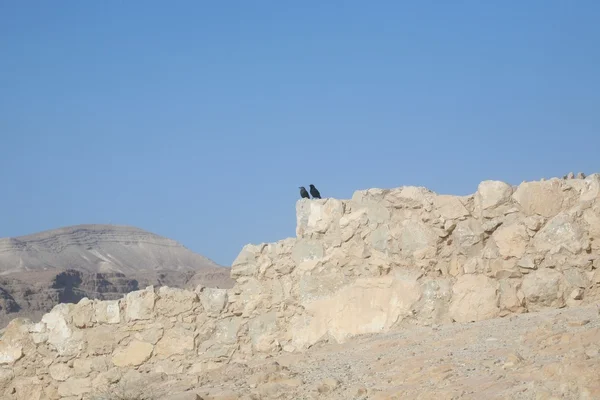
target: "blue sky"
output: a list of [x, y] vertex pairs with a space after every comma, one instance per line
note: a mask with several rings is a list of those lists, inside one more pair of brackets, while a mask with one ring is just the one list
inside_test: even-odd
[[0, 236], [15, 236], [80, 223], [108, 223], [133, 225], [170, 237], [222, 264], [230, 265], [244, 244], [274, 241], [295, 235], [295, 205], [300, 185], [316, 184], [324, 197], [349, 198], [355, 190], [374, 187], [425, 186], [437, 192], [462, 195], [474, 192], [480, 180], [497, 179], [512, 183], [579, 172], [600, 172], [600, 1], [519, 1], [376, 1], [282, 2], [118, 1], [0, 2]]

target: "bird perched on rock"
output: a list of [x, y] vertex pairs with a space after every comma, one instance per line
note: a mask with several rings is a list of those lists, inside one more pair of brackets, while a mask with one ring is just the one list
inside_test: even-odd
[[320, 193], [313, 184], [310, 184], [310, 193], [314, 199], [315, 198], [321, 199], [321, 197]]
[[306, 189], [302, 186], [300, 188], [299, 186], [301, 198], [310, 198], [310, 197]]

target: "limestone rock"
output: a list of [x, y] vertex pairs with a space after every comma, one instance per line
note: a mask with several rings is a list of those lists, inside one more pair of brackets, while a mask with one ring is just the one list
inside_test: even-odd
[[93, 306], [94, 310], [94, 318], [97, 323], [104, 324], [118, 324], [120, 321], [120, 303], [119, 299], [114, 301], [95, 301]]
[[261, 253], [266, 244], [256, 245], [249, 244], [244, 246], [240, 252], [237, 257], [233, 262], [231, 268], [231, 277], [234, 279], [241, 277], [253, 276], [257, 269], [256, 260]]
[[48, 369], [51, 377], [55, 380], [60, 382], [65, 381], [71, 377], [74, 373], [73, 369], [69, 367], [63, 363], [56, 363], [51, 365]]
[[252, 319], [249, 324], [248, 334], [256, 351], [263, 352], [275, 351], [279, 346], [276, 342], [277, 324], [276, 312], [270, 312]]
[[537, 233], [533, 240], [534, 246], [541, 251], [549, 251], [558, 252], [562, 247], [573, 254], [578, 254], [586, 247], [582, 239], [582, 230], [578, 223], [574, 220], [572, 216], [565, 213], [560, 213], [548, 221], [546, 225]]
[[33, 324], [29, 320], [22, 318], [18, 318], [11, 321], [2, 334], [0, 338], [0, 364], [6, 364], [11, 365], [21, 359], [25, 354], [25, 352], [32, 352], [35, 348], [33, 341], [29, 334]]
[[184, 393], [174, 394], [170, 394], [163, 398], [163, 400], [203, 400], [203, 399], [199, 394], [192, 392], [182, 392]]
[[60, 383], [58, 387], [58, 391], [59, 395], [63, 397], [72, 396], [77, 396], [92, 392], [91, 391], [91, 378], [72, 378]]
[[458, 197], [447, 195], [438, 195], [433, 198], [434, 208], [440, 213], [443, 218], [448, 219], [458, 219], [469, 215], [469, 211], [465, 207]]
[[559, 272], [551, 269], [543, 268], [532, 272], [523, 278], [522, 289], [528, 305], [540, 306], [547, 306], [562, 307], [564, 304], [564, 276]]
[[124, 348], [115, 350], [112, 359], [113, 364], [118, 367], [133, 366], [137, 366], [142, 364], [149, 359], [153, 352], [154, 348], [152, 344], [135, 340]]
[[199, 293], [200, 300], [205, 311], [210, 315], [219, 315], [226, 305], [228, 301], [228, 297], [227, 290], [223, 289], [211, 288], [203, 288]]
[[90, 359], [75, 359], [73, 363], [73, 372], [76, 378], [77, 377], [85, 377], [89, 376], [92, 371], [92, 360]]
[[471, 219], [469, 220], [459, 222], [453, 232], [451, 237], [454, 243], [453, 244], [456, 248], [458, 253], [468, 256], [474, 256], [482, 250], [483, 246], [482, 239], [483, 241], [483, 227], [479, 221]]
[[343, 342], [353, 335], [386, 331], [399, 320], [412, 314], [411, 310], [413, 306], [421, 297], [421, 289], [414, 276], [400, 279], [389, 276], [380, 278], [364, 278], [356, 280], [353, 284], [344, 287], [331, 296], [326, 298], [304, 304], [304, 306], [309, 315], [297, 317], [291, 326], [292, 342], [295, 347], [304, 347], [315, 343], [327, 334], [339, 342]]
[[77, 328], [84, 328], [93, 326], [94, 321], [94, 315], [93, 302], [87, 298], [82, 298], [73, 308], [71, 312], [71, 317], [74, 324]]
[[175, 316], [192, 310], [199, 301], [197, 296], [194, 292], [177, 288], [172, 288], [165, 286], [159, 287], [158, 295], [158, 299], [156, 300], [155, 309], [160, 315]]
[[477, 321], [496, 317], [499, 313], [499, 296], [498, 285], [494, 280], [482, 275], [463, 275], [458, 278], [452, 290], [453, 293], [449, 311], [451, 317], [458, 322], [464, 322]]
[[479, 184], [475, 200], [478, 207], [482, 210], [492, 209], [510, 201], [513, 190], [511, 186], [506, 183], [499, 181], [495, 181], [487, 180], [489, 181], [484, 181]]
[[413, 219], [402, 221], [402, 223], [391, 234], [397, 238], [403, 255], [406, 257], [413, 257], [417, 253], [431, 249], [435, 252], [436, 245], [439, 237], [436, 235], [435, 231], [421, 221]]
[[292, 251], [292, 258], [297, 265], [304, 261], [308, 260], [312, 260], [319, 259], [323, 258], [324, 254], [323, 244], [317, 240], [303, 239], [299, 239], [296, 243]]
[[70, 316], [70, 312], [73, 304], [59, 304], [53, 308], [51, 312], [43, 316], [42, 321], [46, 326], [48, 333], [48, 343], [54, 347], [60, 355], [74, 355], [78, 353], [83, 343], [83, 335], [81, 331], [76, 331], [70, 326], [72, 322]]
[[324, 233], [332, 228], [332, 222], [340, 219], [344, 213], [344, 203], [340, 200], [329, 198], [322, 201], [310, 201], [302, 200], [298, 201], [296, 206], [297, 224], [296, 232], [298, 237], [310, 236], [311, 233]]
[[152, 319], [155, 303], [155, 295], [153, 287], [149, 287], [144, 290], [137, 291], [128, 293], [126, 297], [126, 317], [128, 321]]
[[186, 352], [190, 352], [195, 350], [195, 340], [196, 334], [192, 331], [181, 328], [173, 328], [165, 331], [165, 333], [155, 347], [155, 354], [159, 357], [166, 358], [176, 354], [186, 354]]
[[[179, 394], [202, 387], [201, 397], [276, 398], [353, 398], [360, 390], [346, 378], [363, 366], [361, 385], [366, 385], [361, 397], [385, 398], [388, 394], [404, 398], [458, 396], [476, 392], [469, 385], [488, 388], [477, 392], [478, 396], [516, 398], [540, 393], [522, 383], [543, 381], [549, 393], [567, 398], [598, 397], [589, 377], [584, 386], [570, 387], [600, 360], [591, 345], [597, 343], [596, 309], [580, 311], [600, 300], [600, 174], [585, 179], [564, 181], [555, 179], [513, 186], [493, 181], [482, 182], [473, 196], [439, 196], [421, 187], [357, 191], [351, 200], [300, 200], [298, 206], [299, 237], [244, 247], [231, 270], [237, 283], [229, 290], [198, 286], [195, 291], [149, 287], [113, 301], [86, 300], [57, 306], [37, 323], [15, 319], [0, 336], [0, 396], [9, 399], [90, 400], [95, 394], [91, 388], [133, 385], [147, 395]], [[353, 345], [368, 356], [361, 364], [334, 361], [331, 374], [302, 378], [283, 368], [272, 373], [252, 372], [259, 360], [276, 358], [289, 366], [319, 365], [319, 348], [333, 350], [326, 343], [337, 342], [336, 357], [343, 360], [345, 347], [356, 335], [386, 333], [357, 338]], [[514, 348], [512, 321], [521, 318], [536, 318], [535, 311], [566, 306], [574, 310], [567, 323], [552, 316], [528, 325], [537, 332], [522, 335], [523, 359], [508, 353]], [[470, 327], [487, 325], [496, 327], [488, 332], [461, 338]], [[480, 357], [475, 366], [473, 341], [494, 356]], [[541, 360], [555, 360], [543, 372], [528, 368]], [[423, 354], [424, 340], [431, 340], [432, 348]], [[443, 351], [449, 343], [458, 350], [453, 354]], [[562, 334], [561, 329], [580, 328], [577, 333]], [[590, 321], [585, 326], [571, 327], [573, 321]], [[429, 381], [424, 387], [414, 385], [424, 377]], [[388, 391], [377, 391], [380, 385], [394, 387]], [[370, 340], [383, 341], [372, 347], [366, 347]], [[507, 374], [508, 380], [499, 379], [497, 373]], [[314, 349], [307, 355], [301, 354], [310, 346]], [[469, 379], [458, 379], [467, 370]], [[229, 380], [229, 389], [219, 386]], [[328, 376], [336, 382], [323, 383]]]
[[0, 364], [11, 364], [15, 362], [20, 359], [24, 355], [22, 346], [15, 344], [9, 344], [3, 341], [4, 342], [0, 342]]
[[547, 218], [555, 216], [562, 209], [565, 198], [561, 186], [560, 181], [556, 180], [550, 180], [541, 182], [526, 182], [521, 184], [514, 193], [512, 197], [521, 207], [527, 215], [539, 215]]
[[86, 331], [88, 347], [88, 352], [93, 355], [111, 354], [113, 352], [115, 345], [115, 327], [108, 325], [104, 326], [100, 325]]
[[515, 223], [508, 225], [504, 225], [497, 229], [492, 236], [496, 244], [501, 255], [507, 257], [521, 257], [524, 253], [529, 241], [529, 236], [525, 227], [525, 226], [519, 223]]

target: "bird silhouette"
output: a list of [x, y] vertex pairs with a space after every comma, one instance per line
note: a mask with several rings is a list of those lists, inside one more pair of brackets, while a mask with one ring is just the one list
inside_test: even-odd
[[320, 193], [313, 184], [310, 184], [310, 193], [314, 199], [315, 198], [321, 199], [321, 197]]
[[306, 198], [310, 199], [310, 197], [305, 187], [301, 186], [300, 188], [299, 186], [301, 198]]

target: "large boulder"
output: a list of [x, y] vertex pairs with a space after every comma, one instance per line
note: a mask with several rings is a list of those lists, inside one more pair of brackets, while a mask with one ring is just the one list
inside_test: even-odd
[[521, 208], [526, 215], [538, 215], [549, 218], [554, 216], [562, 210], [566, 197], [565, 193], [562, 188], [561, 182], [557, 179], [553, 179], [548, 181], [532, 182], [525, 182], [520, 185], [513, 194], [514, 201], [519, 204]]
[[492, 279], [482, 275], [463, 275], [458, 278], [452, 289], [452, 299], [449, 310], [450, 315], [453, 320], [457, 322], [470, 322], [493, 318], [499, 315], [499, 290], [498, 283]]

